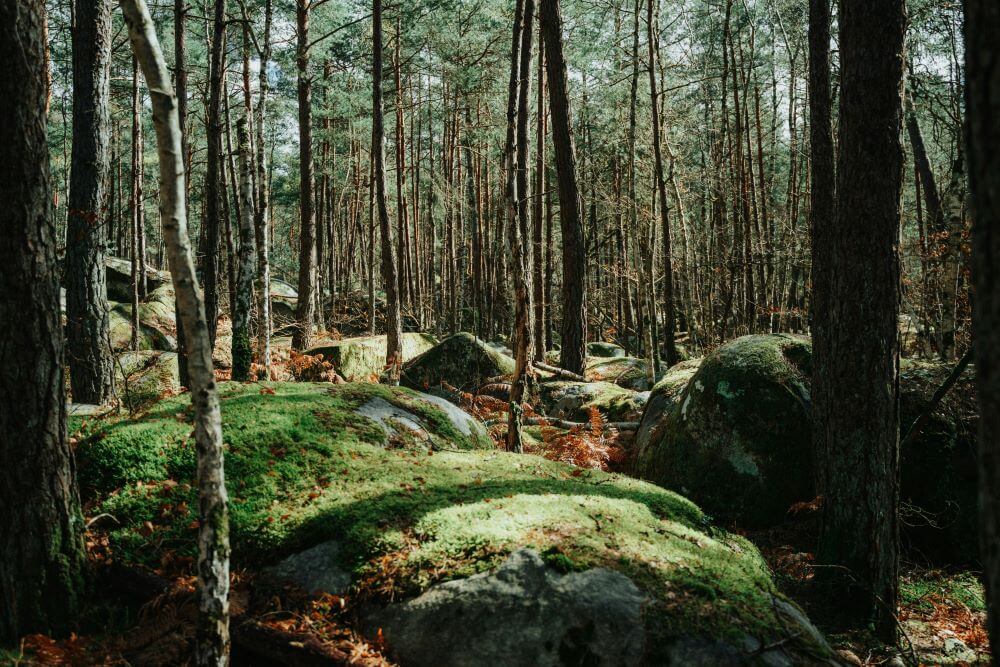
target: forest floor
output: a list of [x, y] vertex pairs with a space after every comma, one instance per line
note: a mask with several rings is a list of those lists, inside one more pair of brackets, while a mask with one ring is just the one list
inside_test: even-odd
[[796, 512], [784, 525], [745, 534], [760, 550], [774, 572], [776, 581], [783, 592], [803, 607], [815, 623], [823, 630], [834, 647], [849, 664], [869, 666], [886, 665], [992, 665], [987, 633], [984, 593], [978, 572], [967, 567], [944, 567], [904, 560], [901, 565], [899, 624], [900, 648], [887, 647], [869, 632], [844, 632], [837, 629], [833, 613], [836, 608], [836, 592], [823, 592], [815, 581], [814, 552], [818, 534], [819, 510], [814, 502], [795, 507]]

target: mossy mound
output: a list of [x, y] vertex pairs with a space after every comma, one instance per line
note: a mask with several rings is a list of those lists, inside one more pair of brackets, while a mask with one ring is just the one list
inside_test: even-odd
[[807, 339], [785, 335], [754, 335], [732, 341], [705, 358], [676, 403], [659, 407], [667, 410], [659, 421], [649, 407], [643, 421], [649, 426], [656, 422], [652, 432], [646, 433], [641, 451], [636, 451], [633, 468], [638, 475], [689, 495], [716, 517], [749, 526], [772, 525], [781, 521], [792, 503], [808, 498], [813, 485], [809, 403], [810, 344]]
[[643, 396], [608, 382], [545, 381], [539, 385], [542, 404], [548, 416], [571, 421], [586, 422], [589, 418], [590, 409], [595, 408], [608, 420], [615, 422], [636, 421], [641, 414], [645, 403]]
[[447, 338], [429, 350], [411, 360], [404, 365], [401, 378], [403, 384], [414, 389], [435, 391], [446, 385], [462, 390], [473, 391], [490, 378], [512, 374], [514, 370], [514, 359], [500, 353], [470, 333], [462, 332]]
[[[619, 356], [621, 357], [588, 357], [584, 375], [590, 381], [605, 381], [633, 391], [650, 391], [653, 385], [649, 382], [648, 368], [649, 364], [647, 360], [631, 357]], [[663, 373], [654, 379], [659, 380]]]
[[[762, 557], [746, 540], [709, 527], [703, 513], [688, 500], [656, 486], [621, 476], [580, 469], [532, 456], [478, 450], [439, 411], [409, 390], [366, 384], [331, 385], [290, 384], [245, 385], [224, 382], [220, 387], [235, 567], [259, 567], [332, 540], [341, 546], [329, 551], [354, 580], [358, 594], [372, 600], [407, 599], [443, 582], [493, 570], [519, 549], [531, 548], [558, 572], [587, 572], [600, 567], [627, 575], [646, 599], [643, 610], [645, 664], [663, 664], [691, 644], [738, 647], [735, 664], [753, 663], [764, 646], [794, 664], [815, 663], [828, 656], [826, 646], [798, 624], [789, 625], [787, 611], [792, 608], [777, 591]], [[156, 564], [165, 554], [195, 555], [195, 451], [188, 397], [164, 400], [137, 421], [95, 422], [80, 437], [77, 453], [84, 499], [94, 515], [108, 513], [120, 521], [109, 533], [114, 557], [132, 564]], [[357, 411], [375, 398], [421, 413], [435, 440], [448, 444], [436, 451], [416, 441], [393, 443], [377, 424]]]
[[[385, 368], [386, 361], [387, 339], [385, 335], [343, 339], [323, 344], [311, 349], [306, 353], [313, 356], [322, 355], [324, 360], [332, 363], [339, 374], [347, 381], [368, 381], [379, 378]], [[432, 335], [424, 333], [404, 333], [402, 339], [402, 353], [404, 363], [431, 349], [438, 342]]]
[[176, 353], [155, 351], [125, 352], [117, 357], [115, 365], [116, 376], [115, 380], [118, 392], [126, 409], [134, 411], [155, 402], [168, 392], [175, 392], [180, 390], [178, 358]]
[[695, 375], [701, 363], [701, 359], [681, 362], [668, 370], [660, 381], [655, 385], [648, 398], [641, 417], [639, 429], [636, 433], [633, 445], [628, 454], [630, 460], [625, 467], [630, 469], [635, 460], [650, 456], [650, 447], [658, 446], [664, 437], [664, 429], [668, 421], [664, 418], [675, 406], [691, 378]]
[[[977, 454], [978, 406], [974, 371], [969, 367], [924, 424], [921, 430], [901, 451], [901, 504], [904, 540], [911, 551], [932, 561], [975, 562], [979, 557], [978, 541]], [[912, 424], [929, 406], [931, 398], [952, 371], [952, 365], [940, 362], [903, 360], [900, 372], [900, 409], [901, 433], [905, 436]]]
[[591, 357], [610, 358], [626, 357], [625, 349], [620, 346], [613, 343], [597, 341], [593, 342], [587, 344], [587, 355]]

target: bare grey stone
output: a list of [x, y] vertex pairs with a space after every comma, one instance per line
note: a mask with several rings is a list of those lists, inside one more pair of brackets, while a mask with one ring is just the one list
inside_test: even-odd
[[267, 570], [267, 574], [276, 579], [292, 583], [311, 594], [319, 594], [326, 593], [343, 596], [347, 591], [352, 581], [352, 574], [339, 565], [340, 545], [337, 541], [328, 541], [289, 557]]

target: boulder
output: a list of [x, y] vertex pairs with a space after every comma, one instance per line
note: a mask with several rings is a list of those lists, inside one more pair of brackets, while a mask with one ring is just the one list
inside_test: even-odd
[[650, 393], [641, 416], [640, 426], [635, 436], [634, 443], [628, 454], [632, 462], [626, 462], [626, 468], [630, 468], [635, 459], [648, 457], [652, 446], [659, 444], [664, 437], [663, 428], [668, 422], [665, 417], [673, 408], [689, 382], [700, 366], [701, 359], [682, 362], [668, 369], [664, 376], [654, 387]]
[[403, 384], [414, 389], [429, 390], [438, 390], [446, 385], [465, 391], [474, 391], [488, 379], [514, 373], [514, 359], [496, 351], [486, 343], [469, 333], [462, 332], [451, 336], [422, 354], [404, 364], [401, 380]]
[[722, 346], [704, 359], [676, 402], [657, 403], [658, 409], [666, 409], [658, 420], [648, 407], [643, 420], [646, 429], [638, 434], [633, 470], [639, 476], [673, 488], [697, 500], [712, 515], [747, 526], [772, 525], [781, 521], [792, 503], [813, 497], [813, 462], [810, 438], [810, 400], [809, 381], [811, 349], [808, 339], [778, 334], [746, 336]]
[[[108, 300], [117, 302], [130, 303], [132, 296], [132, 272], [130, 260], [109, 256], [105, 260], [107, 269], [106, 278]], [[147, 293], [153, 292], [166, 285], [171, 285], [171, 280], [169, 272], [155, 269], [147, 264], [146, 271]]]
[[[322, 355], [324, 360], [332, 363], [339, 374], [347, 381], [369, 381], [377, 378], [384, 372], [386, 361], [386, 335], [342, 339], [319, 345], [309, 350], [307, 354], [313, 356]], [[402, 351], [404, 363], [431, 349], [437, 342], [433, 336], [423, 333], [404, 333], [402, 340]]]
[[[352, 592], [358, 602], [359, 631], [382, 632], [387, 653], [403, 665], [825, 664], [834, 654], [798, 608], [781, 596], [760, 553], [745, 539], [708, 526], [706, 515], [684, 498], [649, 483], [535, 457], [479, 447], [439, 405], [407, 389], [370, 384], [224, 383], [219, 384], [226, 452], [233, 567], [255, 572], [265, 569], [312, 592]], [[189, 396], [164, 399], [137, 418], [94, 420], [81, 427], [77, 456], [82, 499], [94, 513], [115, 515], [121, 523], [109, 525], [107, 536], [117, 561], [134, 566], [157, 566], [169, 551], [175, 563], [197, 554], [197, 531], [190, 529], [197, 509], [196, 461]], [[365, 408], [375, 401], [400, 407], [420, 421], [433, 446], [418, 438], [393, 439]]]
[[116, 375], [116, 387], [125, 407], [129, 410], [134, 411], [153, 403], [166, 394], [181, 390], [177, 354], [173, 352], [150, 351], [124, 352], [117, 357], [115, 365]]
[[[588, 357], [584, 375], [588, 380], [597, 381], [607, 381], [629, 390], [638, 391], [651, 391], [653, 384], [649, 381], [648, 368], [649, 364], [647, 360], [631, 357], [619, 356], [621, 357]], [[654, 379], [662, 377], [662, 373]]]
[[592, 342], [587, 344], [587, 355], [591, 357], [613, 358], [626, 357], [625, 349], [616, 344], [607, 342]]
[[627, 390], [608, 382], [547, 381], [539, 384], [541, 400], [547, 416], [578, 422], [587, 422], [591, 408], [596, 408], [609, 422], [638, 421], [645, 404], [645, 395]]

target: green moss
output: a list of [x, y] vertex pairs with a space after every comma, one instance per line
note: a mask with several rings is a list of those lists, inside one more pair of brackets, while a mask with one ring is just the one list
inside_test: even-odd
[[486, 343], [469, 333], [462, 332], [448, 338], [404, 365], [401, 382], [409, 387], [421, 390], [436, 390], [446, 384], [461, 390], [474, 389], [490, 378], [513, 374], [515, 360], [496, 351]]
[[[676, 399], [650, 401], [637, 440], [634, 469], [639, 475], [690, 496], [712, 514], [726, 520], [737, 520], [746, 525], [772, 525], [782, 520], [792, 503], [811, 498], [813, 474], [810, 441], [809, 391], [810, 347], [807, 339], [785, 335], [759, 335], [740, 338], [721, 347], [704, 360]], [[658, 391], [665, 396], [684, 383], [680, 373]]]
[[118, 356], [115, 361], [116, 387], [126, 409], [130, 411], [135, 411], [143, 408], [158, 400], [165, 392], [180, 389], [178, 361], [176, 353], [145, 350], [138, 352], [127, 352]]
[[[708, 527], [706, 516], [688, 500], [654, 485], [622, 476], [582, 470], [529, 455], [471, 449], [458, 437], [444, 452], [418, 448], [384, 448], [385, 435], [354, 409], [377, 396], [420, 414], [436, 437], [457, 438], [413, 392], [374, 385], [268, 384], [275, 394], [260, 393], [259, 385], [224, 384], [220, 385], [234, 567], [260, 565], [332, 538], [339, 542], [344, 563], [361, 580], [368, 574], [398, 592], [415, 593], [438, 581], [489, 570], [519, 547], [535, 547], [551, 564], [564, 570], [606, 566], [626, 573], [652, 597], [646, 619], [657, 634], [682, 631], [721, 636], [749, 633], [766, 641], [784, 636], [770, 600], [776, 591], [763, 560], [748, 542]], [[85, 495], [96, 513], [109, 512], [122, 523], [110, 532], [115, 556], [130, 563], [157, 563], [163, 548], [195, 554], [195, 456], [186, 397], [162, 401], [139, 420], [104, 423], [79, 445], [78, 454]], [[146, 520], [155, 525], [152, 537], [142, 533]]]
[[[322, 355], [325, 360], [331, 362], [342, 377], [349, 381], [366, 381], [381, 374], [386, 365], [387, 344], [385, 335], [344, 339], [314, 347], [306, 353], [313, 356]], [[433, 336], [425, 333], [404, 333], [402, 340], [403, 362], [408, 361], [432, 348], [437, 342]]]
[[933, 609], [932, 599], [936, 598], [959, 603], [974, 612], [986, 612], [984, 588], [978, 575], [969, 571], [945, 572], [934, 570], [925, 570], [909, 573], [902, 578], [900, 588], [900, 598], [903, 606], [929, 612]]
[[248, 334], [245, 330], [241, 332], [234, 332], [232, 342], [232, 378], [236, 381], [245, 381], [249, 379], [250, 370], [252, 362], [252, 351], [250, 339]]
[[595, 408], [610, 421], [634, 421], [641, 414], [643, 402], [638, 398], [636, 393], [609, 382], [577, 382], [558, 381], [540, 383], [542, 401], [548, 415], [573, 421], [587, 422], [590, 409]]

